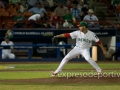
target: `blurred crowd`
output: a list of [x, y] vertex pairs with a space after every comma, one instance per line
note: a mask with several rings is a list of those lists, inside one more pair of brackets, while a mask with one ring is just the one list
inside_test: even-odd
[[[83, 20], [88, 22], [88, 27], [94, 27], [99, 28], [100, 26], [98, 22], [99, 21], [97, 16], [94, 13], [94, 9], [91, 2], [95, 0], [53, 0], [53, 5], [50, 5], [49, 0], [28, 0], [26, 1], [26, 5], [24, 7], [21, 3], [20, 0], [5, 0], [6, 3], [2, 3], [4, 2], [4, 0], [0, 0], [0, 14], [1, 18], [0, 19], [1, 23], [0, 24], [0, 28], [3, 28], [10, 27], [11, 24], [11, 28], [26, 28], [24, 27], [30, 28], [28, 27], [37, 28], [55, 28], [66, 27], [68, 28], [77, 27], [77, 24], [81, 21]], [[117, 12], [120, 17], [120, 10]], [[111, 8], [110, 8], [109, 12], [112, 13]], [[103, 0], [99, 0], [97, 1], [101, 1]]]
[[[115, 16], [119, 19], [117, 20], [120, 21], [120, 0], [100, 0], [106, 3], [108, 7], [108, 16]], [[120, 29], [120, 25], [119, 23], [117, 27]]]
[[113, 15], [117, 14], [117, 16], [119, 16], [120, 10], [120, 0], [100, 0], [107, 4], [108, 8], [108, 12], [109, 16], [113, 16]]

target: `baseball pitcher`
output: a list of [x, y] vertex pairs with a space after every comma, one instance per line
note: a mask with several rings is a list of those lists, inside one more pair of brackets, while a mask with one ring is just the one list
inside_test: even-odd
[[100, 74], [102, 73], [102, 70], [97, 64], [90, 56], [90, 54], [89, 50], [92, 44], [92, 41], [94, 41], [99, 45], [102, 50], [104, 54], [107, 54], [106, 50], [104, 49], [102, 43], [99, 39], [95, 34], [95, 33], [87, 29], [87, 23], [83, 21], [84, 22], [80, 22], [79, 29], [79, 30], [69, 33], [62, 34], [54, 36], [54, 38], [67, 38], [71, 37], [72, 39], [76, 39], [76, 46], [64, 57], [59, 66], [52, 74], [52, 76], [55, 76], [62, 71], [63, 68], [68, 61], [74, 57], [78, 56], [80, 54], [95, 68], [99, 75]]

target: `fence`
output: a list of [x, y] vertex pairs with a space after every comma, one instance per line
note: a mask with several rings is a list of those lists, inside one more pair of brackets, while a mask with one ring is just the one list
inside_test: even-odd
[[[70, 44], [64, 45], [60, 45], [54, 46], [51, 44], [16, 44], [18, 45], [13, 45], [13, 48], [19, 50], [17, 49], [21, 49], [28, 50], [28, 59], [23, 59], [21, 60], [16, 58], [15, 60], [7, 60], [9, 59], [3, 60], [2, 57], [2, 49], [10, 49], [10, 48], [9, 44], [8, 46], [2, 45], [0, 45], [0, 57], [1, 61], [41, 61], [40, 57], [39, 59], [32, 59], [32, 50], [34, 47], [38, 47], [43, 49], [47, 49], [51, 48], [56, 49], [57, 53], [57, 58], [52, 58], [50, 59], [49, 57], [49, 60], [55, 61], [55, 60], [59, 61], [56, 59], [59, 59], [60, 61], [61, 57], [60, 49], [71, 48], [71, 46], [74, 46]], [[48, 58], [42, 58], [42, 61], [46, 60], [44, 61], [48, 60]]]

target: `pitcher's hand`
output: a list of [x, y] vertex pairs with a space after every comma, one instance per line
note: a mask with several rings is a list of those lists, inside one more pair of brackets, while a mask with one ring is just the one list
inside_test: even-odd
[[105, 55], [108, 54], [106, 50], [103, 50], [103, 54]]

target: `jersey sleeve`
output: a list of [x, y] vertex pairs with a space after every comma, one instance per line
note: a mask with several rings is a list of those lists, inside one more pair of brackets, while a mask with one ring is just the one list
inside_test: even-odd
[[2, 40], [1, 45], [4, 45], [4, 42]]
[[94, 32], [93, 35], [93, 41], [98, 42], [99, 40], [99, 39], [95, 34]]
[[73, 31], [75, 32], [71, 32], [70, 35], [72, 39], [78, 38], [77, 37], [77, 31]]
[[15, 45], [14, 44], [11, 40], [11, 45]]

